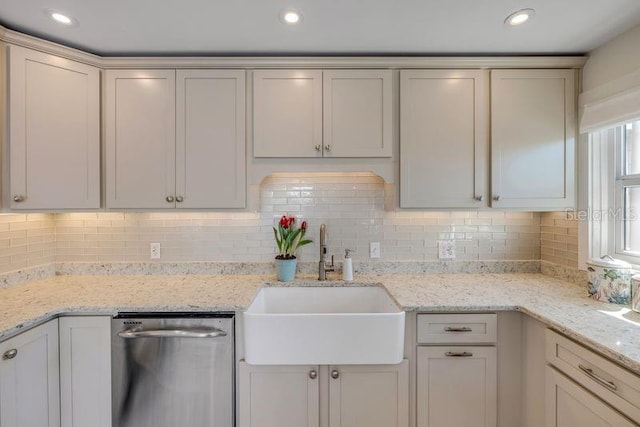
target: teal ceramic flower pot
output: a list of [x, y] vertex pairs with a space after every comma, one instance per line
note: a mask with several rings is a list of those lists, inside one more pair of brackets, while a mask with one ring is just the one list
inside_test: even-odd
[[286, 282], [293, 281], [295, 277], [296, 270], [297, 264], [297, 259], [276, 259], [277, 275], [278, 281]]

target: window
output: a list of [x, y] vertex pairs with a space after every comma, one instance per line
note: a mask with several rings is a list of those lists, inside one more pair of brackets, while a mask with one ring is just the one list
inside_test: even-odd
[[640, 213], [640, 120], [622, 125], [618, 131], [619, 135], [616, 145], [616, 177], [614, 186], [615, 210], [618, 214], [615, 223], [613, 236], [615, 251], [617, 256], [640, 257], [640, 221], [638, 217]]
[[634, 121], [615, 128], [589, 133], [589, 163], [588, 214], [580, 217], [588, 220], [588, 230], [589, 253], [587, 259], [608, 254], [636, 265], [640, 265], [640, 121]]

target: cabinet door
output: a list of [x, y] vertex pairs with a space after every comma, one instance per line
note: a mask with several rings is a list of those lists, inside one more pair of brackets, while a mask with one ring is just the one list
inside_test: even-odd
[[637, 426], [592, 394], [587, 391], [548, 365], [546, 371], [546, 427], [632, 427]]
[[408, 401], [409, 386], [408, 382], [408, 361], [404, 360], [400, 365], [351, 365], [329, 366], [329, 427], [407, 427], [409, 414]]
[[393, 122], [392, 113], [393, 100], [392, 95], [392, 70], [325, 70], [323, 74], [323, 151], [324, 157], [392, 157]]
[[404, 208], [477, 208], [485, 205], [487, 150], [487, 105], [485, 72], [478, 70], [402, 70], [401, 75], [400, 191], [400, 205]]
[[23, 333], [0, 344], [0, 354], [2, 358], [0, 362], [0, 426], [14, 427], [60, 427], [58, 336], [58, 320], [53, 320]]
[[176, 208], [245, 208], [246, 167], [245, 152], [245, 70], [178, 70], [177, 74], [176, 125]]
[[111, 318], [106, 316], [94, 317], [73, 316], [59, 318], [60, 356], [60, 383], [61, 427], [82, 427], [86, 426], [103, 427], [111, 427], [111, 337], [110, 332]]
[[239, 427], [283, 427], [287, 426], [304, 427], [319, 427], [319, 366], [258, 366], [240, 362], [239, 367]]
[[417, 347], [417, 427], [497, 427], [497, 356], [495, 347]]
[[316, 70], [255, 70], [253, 74], [253, 141], [255, 157], [322, 157], [322, 71]]
[[99, 69], [51, 55], [15, 46], [10, 46], [9, 96], [10, 192], [11, 209], [79, 209], [100, 207], [100, 138]]
[[491, 142], [492, 164], [492, 207], [505, 208], [523, 208], [539, 210], [561, 210], [575, 205], [575, 149], [576, 127], [574, 70], [496, 70], [491, 72]]
[[106, 148], [107, 208], [173, 208], [175, 204], [175, 73], [171, 70], [107, 70], [106, 75]]

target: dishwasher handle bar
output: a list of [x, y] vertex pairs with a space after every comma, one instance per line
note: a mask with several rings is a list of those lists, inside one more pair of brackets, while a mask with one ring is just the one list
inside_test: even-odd
[[207, 338], [224, 337], [228, 334], [221, 329], [213, 328], [197, 328], [192, 329], [168, 329], [146, 330], [133, 330], [129, 329], [118, 332], [118, 336], [125, 339], [142, 338]]

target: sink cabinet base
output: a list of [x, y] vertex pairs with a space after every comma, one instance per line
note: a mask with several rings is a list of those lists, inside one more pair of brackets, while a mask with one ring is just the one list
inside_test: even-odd
[[408, 427], [409, 409], [408, 360], [404, 359], [402, 363], [394, 365], [323, 365], [261, 366], [240, 362], [239, 369], [239, 407], [239, 427], [354, 427], [358, 426], [377, 427]]

